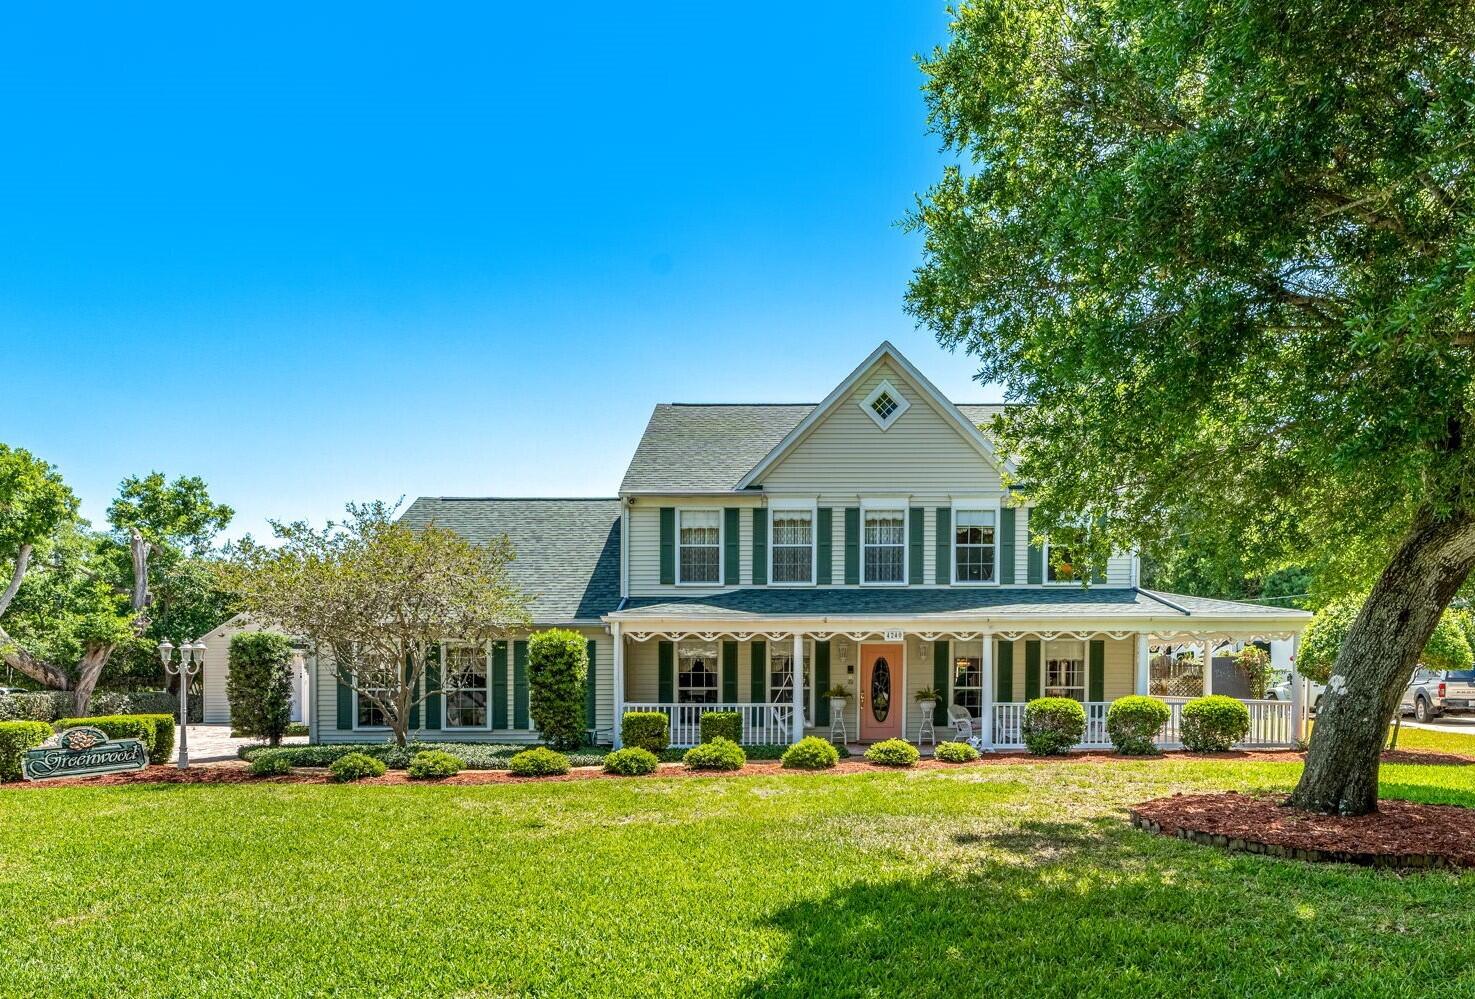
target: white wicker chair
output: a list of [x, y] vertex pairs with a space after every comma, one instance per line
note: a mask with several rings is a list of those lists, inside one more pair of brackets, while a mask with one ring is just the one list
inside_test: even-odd
[[974, 728], [971, 716], [967, 708], [955, 704], [948, 707], [948, 718], [955, 735], [955, 741], [970, 742], [974, 736]]

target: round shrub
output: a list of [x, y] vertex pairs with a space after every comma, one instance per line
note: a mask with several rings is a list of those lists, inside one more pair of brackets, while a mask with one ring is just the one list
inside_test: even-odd
[[658, 768], [659, 760], [656, 755], [645, 749], [638, 747], [626, 747], [610, 753], [604, 758], [604, 770], [608, 773], [624, 776], [640, 776], [654, 773]]
[[636, 746], [656, 754], [662, 753], [669, 745], [670, 720], [664, 712], [654, 711], [629, 711], [624, 713], [621, 723], [622, 743], [627, 746]]
[[702, 742], [709, 742], [718, 737], [725, 738], [735, 743], [740, 742], [742, 737], [742, 715], [738, 712], [703, 712], [700, 719], [700, 733]]
[[1251, 721], [1247, 707], [1237, 699], [1222, 695], [1211, 695], [1188, 701], [1182, 708], [1181, 737], [1185, 748], [1197, 752], [1225, 752], [1246, 737]]
[[332, 779], [338, 782], [350, 782], [384, 775], [387, 769], [385, 763], [363, 753], [350, 752], [333, 761], [329, 768]]
[[547, 743], [556, 750], [576, 750], [583, 740], [585, 729], [585, 694], [588, 671], [588, 640], [582, 635], [568, 630], [554, 629], [530, 635], [527, 648], [530, 691], [530, 712], [533, 723]]
[[691, 748], [683, 757], [683, 762], [688, 768], [698, 770], [734, 771], [742, 768], [746, 762], [746, 756], [741, 747], [732, 741], [719, 736], [710, 741]]
[[268, 751], [254, 756], [248, 767], [250, 774], [257, 776], [277, 776], [289, 774], [292, 769], [292, 758], [289, 754]]
[[1106, 723], [1109, 738], [1118, 752], [1127, 755], [1144, 755], [1156, 753], [1154, 739], [1164, 724], [1168, 723], [1171, 713], [1167, 705], [1160, 700], [1147, 696], [1133, 695], [1120, 698], [1113, 702], [1108, 709]]
[[839, 753], [835, 746], [826, 740], [815, 736], [807, 736], [788, 748], [780, 759], [783, 768], [793, 769], [816, 770], [832, 768], [838, 763]]
[[407, 769], [410, 778], [420, 780], [440, 779], [454, 776], [462, 770], [464, 765], [460, 758], [448, 752], [437, 750], [425, 750], [416, 753], [411, 759]]
[[1070, 698], [1044, 697], [1030, 701], [1026, 706], [1022, 728], [1023, 740], [1029, 752], [1035, 755], [1056, 755], [1065, 753], [1082, 740], [1086, 724], [1085, 710], [1081, 703]]
[[950, 763], [965, 763], [978, 760], [980, 756], [979, 751], [967, 743], [963, 742], [942, 742], [936, 746], [934, 754], [936, 759]]
[[530, 777], [542, 777], [568, 774], [572, 766], [568, 756], [545, 747], [538, 747], [517, 753], [509, 760], [509, 769], [515, 776]]
[[907, 768], [914, 766], [920, 758], [920, 753], [915, 747], [903, 740], [893, 738], [871, 745], [864, 754], [866, 760], [876, 765]]

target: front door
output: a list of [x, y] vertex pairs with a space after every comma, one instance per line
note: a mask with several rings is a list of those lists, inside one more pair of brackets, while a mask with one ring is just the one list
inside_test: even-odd
[[859, 736], [862, 741], [875, 741], [901, 736], [903, 681], [903, 646], [899, 644], [862, 645], [859, 699]]

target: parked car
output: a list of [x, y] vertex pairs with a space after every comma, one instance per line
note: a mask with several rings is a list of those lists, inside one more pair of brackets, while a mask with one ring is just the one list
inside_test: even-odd
[[0, 686], [0, 696], [5, 696], [13, 694], [21, 694], [27, 692], [22, 688], [11, 687], [5, 686]]
[[[1270, 686], [1266, 690], [1266, 699], [1291, 701], [1290, 682], [1290, 671], [1278, 671], [1272, 674]], [[1314, 681], [1308, 681], [1308, 693], [1310, 709], [1313, 714], [1319, 707], [1324, 689], [1324, 685]]]
[[1401, 712], [1413, 714], [1416, 721], [1426, 722], [1443, 714], [1475, 710], [1475, 670], [1431, 670], [1421, 667], [1416, 669], [1402, 699]]

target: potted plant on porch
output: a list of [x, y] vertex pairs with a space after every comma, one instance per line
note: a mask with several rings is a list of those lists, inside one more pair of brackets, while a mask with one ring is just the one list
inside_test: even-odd
[[941, 696], [934, 688], [925, 687], [918, 690], [915, 695], [918, 706], [924, 716], [930, 716], [935, 710], [937, 703], [941, 700]]
[[851, 693], [848, 688], [837, 683], [824, 691], [823, 696], [829, 699], [831, 712], [843, 714]]

